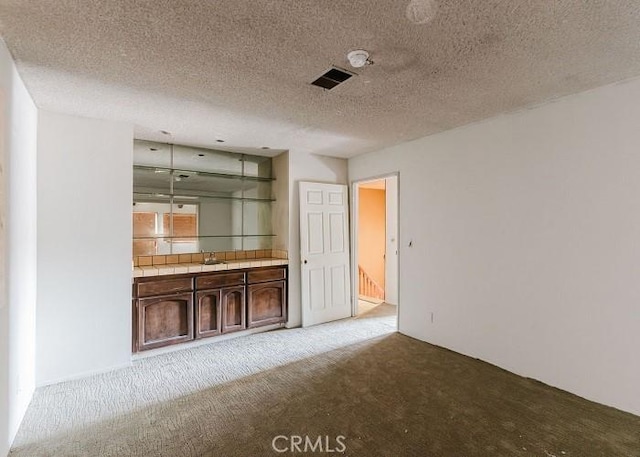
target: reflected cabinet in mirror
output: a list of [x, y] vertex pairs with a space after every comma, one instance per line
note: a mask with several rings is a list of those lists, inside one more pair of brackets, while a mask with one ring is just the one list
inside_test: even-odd
[[173, 254], [238, 250], [271, 249], [272, 241], [271, 203], [273, 203], [271, 158], [213, 150], [139, 140], [134, 141], [133, 175], [133, 256]]

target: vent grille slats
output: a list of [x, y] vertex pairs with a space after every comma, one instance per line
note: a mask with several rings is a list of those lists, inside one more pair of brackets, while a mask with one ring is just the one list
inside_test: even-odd
[[310, 84], [329, 90], [335, 87], [349, 79], [354, 75], [343, 70], [334, 67], [330, 69], [323, 74]]

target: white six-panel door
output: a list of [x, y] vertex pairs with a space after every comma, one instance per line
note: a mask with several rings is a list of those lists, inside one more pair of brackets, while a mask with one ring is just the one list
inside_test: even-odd
[[350, 289], [350, 266], [348, 219], [348, 195], [347, 186], [343, 185], [305, 182], [300, 182], [300, 230], [301, 254], [302, 326], [308, 326], [344, 318], [351, 316]]

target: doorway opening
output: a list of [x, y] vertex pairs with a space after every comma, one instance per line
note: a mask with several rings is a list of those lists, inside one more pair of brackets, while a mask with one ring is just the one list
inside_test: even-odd
[[353, 316], [398, 314], [398, 175], [391, 175], [353, 183], [353, 217], [354, 223], [353, 233], [354, 257], [353, 261], [354, 295]]

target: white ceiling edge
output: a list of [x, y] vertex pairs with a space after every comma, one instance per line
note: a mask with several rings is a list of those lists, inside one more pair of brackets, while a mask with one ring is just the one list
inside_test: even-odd
[[[251, 116], [201, 102], [185, 100], [127, 87], [110, 85], [74, 74], [22, 63], [20, 70], [25, 81], [37, 81], [37, 87], [27, 87], [40, 109], [78, 116], [130, 123], [134, 125], [135, 138], [140, 139], [273, 157], [287, 150], [293, 153], [312, 154], [341, 158], [347, 158], [379, 149], [373, 142], [338, 134], [288, 122]], [[173, 106], [173, 112], [166, 113], [166, 106]], [[168, 131], [172, 135], [164, 135], [160, 130]], [[218, 143], [217, 139], [223, 139], [225, 143]], [[322, 150], [318, 150], [318, 145], [323, 145]]]
[[634, 76], [632, 77], [608, 83], [577, 92], [551, 97], [548, 99], [536, 102], [510, 110], [507, 110], [488, 117], [475, 120], [443, 130], [429, 134], [394, 143], [387, 146], [379, 147], [372, 151], [352, 155], [346, 158], [353, 158], [368, 154], [370, 152], [376, 152], [399, 146], [403, 144], [419, 141], [425, 138], [438, 135], [451, 134], [458, 130], [469, 128], [473, 126], [480, 125], [491, 122], [498, 118], [512, 116], [525, 112], [533, 110], [572, 98], [595, 92], [607, 87], [630, 84], [640, 80], [640, 76]]
[[[622, 84], [640, 79], [640, 77], [633, 77], [570, 94], [554, 97], [438, 132], [384, 145], [354, 137], [341, 135], [301, 125], [237, 113], [207, 103], [184, 100], [126, 87], [109, 85], [74, 74], [23, 64], [19, 72], [26, 73], [37, 70], [38, 88], [27, 87], [39, 109], [86, 117], [134, 124], [134, 138], [139, 139], [272, 157], [288, 151], [294, 154], [309, 154], [321, 156], [348, 159], [396, 145], [478, 124], [495, 118], [533, 109], [567, 98], [590, 92], [606, 86]], [[166, 106], [176, 107], [172, 113], [166, 113]], [[247, 132], [251, 132], [252, 142], [247, 142]], [[170, 131], [171, 135], [162, 134], [160, 130]], [[225, 143], [218, 143], [217, 139], [224, 139]], [[323, 145], [323, 149], [318, 152], [318, 145]]]

